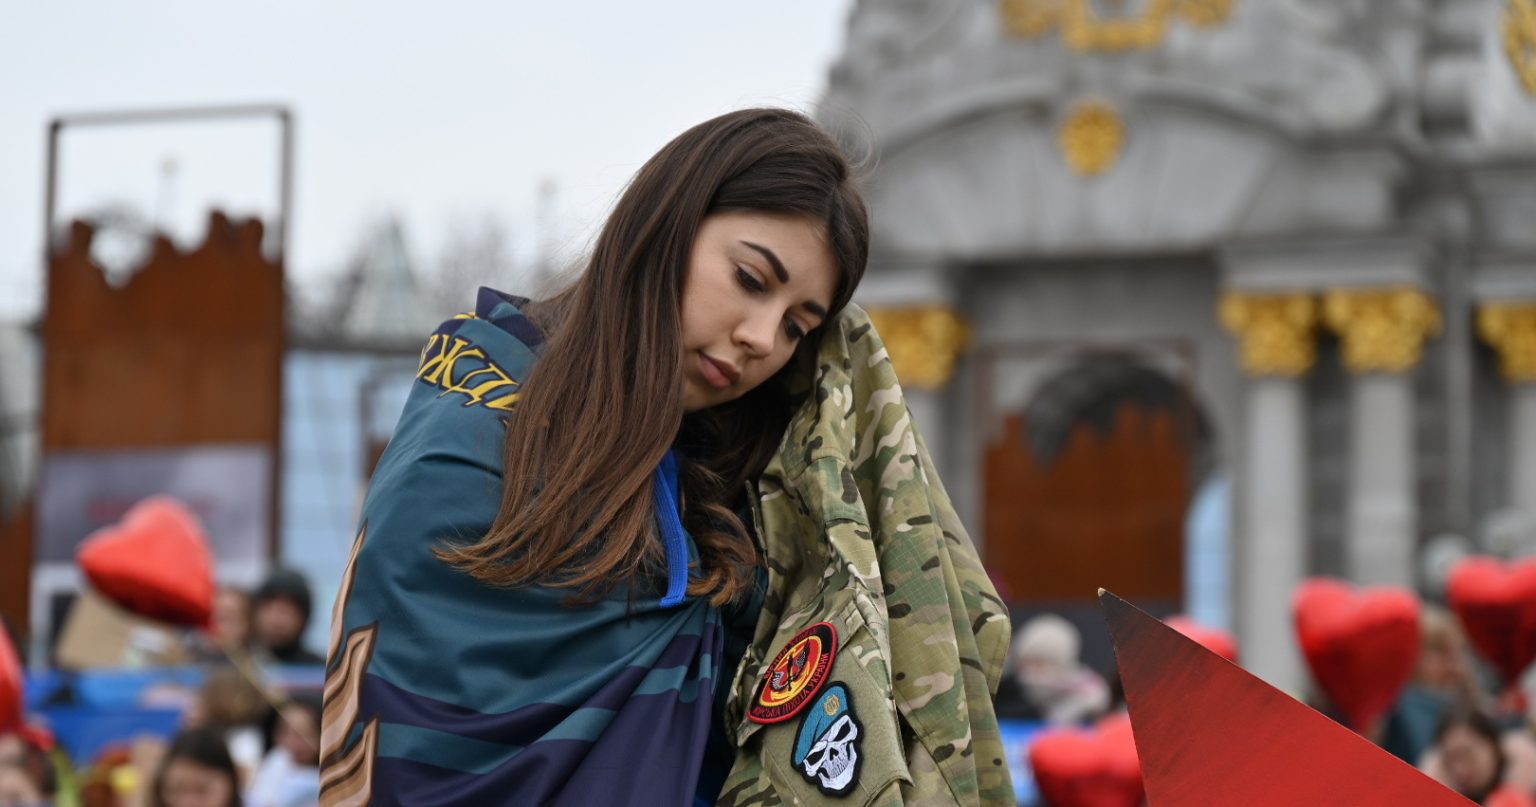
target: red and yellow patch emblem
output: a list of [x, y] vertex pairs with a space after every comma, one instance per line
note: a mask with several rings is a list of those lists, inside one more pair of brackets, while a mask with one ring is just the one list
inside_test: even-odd
[[763, 724], [777, 723], [791, 718], [813, 698], [830, 673], [837, 648], [835, 630], [830, 623], [822, 622], [807, 627], [790, 639], [767, 667], [747, 716], [751, 721]]

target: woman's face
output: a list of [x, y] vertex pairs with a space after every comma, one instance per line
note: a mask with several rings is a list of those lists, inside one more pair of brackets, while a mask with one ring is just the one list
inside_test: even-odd
[[838, 269], [821, 224], [812, 219], [748, 211], [714, 213], [703, 220], [690, 254], [681, 305], [685, 412], [692, 412], [734, 400], [763, 383], [786, 365], [804, 335], [823, 323], [836, 289]]
[[217, 594], [214, 602], [213, 619], [214, 636], [225, 646], [236, 647], [245, 645], [249, 640], [251, 616], [249, 599], [245, 593], [235, 589], [223, 588]]
[[1498, 769], [1498, 750], [1483, 736], [1467, 726], [1459, 725], [1450, 728], [1442, 738], [1439, 749], [1449, 785], [1462, 794], [1484, 794], [1495, 785], [1494, 779]]
[[44, 804], [46, 800], [41, 791], [21, 766], [0, 762], [0, 807], [32, 807]]
[[304, 766], [314, 766], [318, 764], [319, 727], [315, 715], [306, 707], [294, 704], [283, 709], [274, 733], [274, 744], [288, 751], [295, 763]]
[[189, 759], [176, 758], [170, 761], [165, 771], [161, 793], [164, 804], [168, 807], [226, 807], [233, 801], [233, 785], [228, 775], [214, 768], [208, 767]]
[[1426, 636], [1422, 646], [1418, 672], [1420, 682], [1427, 686], [1442, 690], [1452, 690], [1466, 682], [1471, 674], [1466, 665], [1464, 647], [1458, 634], [1444, 632], [1435, 636]]

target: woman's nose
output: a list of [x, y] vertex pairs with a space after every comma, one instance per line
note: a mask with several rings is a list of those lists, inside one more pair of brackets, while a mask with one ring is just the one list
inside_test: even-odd
[[746, 318], [736, 329], [736, 341], [750, 354], [756, 357], [766, 356], [772, 352], [777, 332], [777, 321], [767, 316], [757, 315]]

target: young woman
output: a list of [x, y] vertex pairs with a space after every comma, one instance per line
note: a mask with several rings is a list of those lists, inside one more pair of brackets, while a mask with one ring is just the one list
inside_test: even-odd
[[1521, 742], [1521, 729], [1503, 733], [1495, 721], [1483, 712], [1462, 708], [1446, 713], [1436, 727], [1433, 746], [1420, 767], [1433, 778], [1475, 803], [1492, 807], [1531, 807], [1536, 804], [1532, 791], [1530, 760], [1521, 759], [1518, 772], [1513, 769], [1509, 750], [1515, 750], [1524, 754], [1529, 745], [1529, 740]]
[[291, 696], [269, 715], [266, 730], [268, 750], [249, 782], [245, 795], [247, 807], [308, 807], [317, 803], [319, 783], [318, 759], [319, 731], [322, 707], [319, 697], [313, 693], [299, 692]]
[[180, 733], [173, 738], [162, 759], [154, 781], [150, 802], [153, 807], [240, 807], [241, 801], [235, 767], [222, 737], [216, 732], [206, 729], [192, 729]]
[[[475, 310], [442, 325], [425, 346], [415, 388], [373, 479], [333, 619], [321, 746], [323, 804], [682, 804], [767, 800], [754, 793], [784, 787], [839, 797], [859, 789], [894, 794], [913, 783], [892, 702], [961, 716], [924, 733], [930, 783], [942, 781], [934, 757], [972, 764], [968, 702], [961, 659], [918, 653], [940, 667], [907, 699], [881, 651], [902, 631], [882, 611], [854, 607], [880, 597], [880, 579], [854, 569], [864, 511], [802, 522], [776, 509], [792, 498], [809, 515], [824, 492], [844, 507], [859, 500], [858, 484], [906, 491], [923, 476], [912, 465], [924, 461], [894, 382], [833, 390], [826, 379], [890, 366], [865, 320], [840, 317], [865, 269], [868, 217], [848, 164], [832, 139], [804, 115], [755, 108], [723, 115], [680, 134], [641, 168], [606, 223], [578, 282], [547, 300], [534, 302], [483, 289]], [[896, 406], [879, 408], [858, 467], [806, 473], [770, 472], [775, 462], [847, 458], [853, 441], [785, 433], [870, 419], [850, 409], [870, 393]], [[940, 581], [923, 595], [950, 594], [910, 623], [943, 627], [948, 645], [966, 647], [977, 671], [1001, 661], [1001, 646], [980, 652], [968, 633], [958, 646], [950, 626], [992, 623], [992, 615], [934, 610], [963, 596]], [[939, 542], [963, 533], [955, 523], [884, 504], [913, 523], [889, 527]], [[936, 555], [912, 555], [912, 580], [955, 572]]]

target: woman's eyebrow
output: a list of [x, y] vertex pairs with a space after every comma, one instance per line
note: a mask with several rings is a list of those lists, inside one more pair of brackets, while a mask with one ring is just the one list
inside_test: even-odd
[[743, 239], [740, 243], [759, 252], [770, 264], [780, 283], [786, 283], [790, 282], [790, 276], [782, 262], [772, 250], [766, 247]]
[[[741, 239], [740, 243], [760, 253], [770, 264], [780, 283], [786, 283], [790, 282], [790, 276], [782, 262], [772, 250], [764, 246]], [[828, 313], [826, 308], [815, 302], [805, 302], [800, 306], [823, 320], [827, 318]]]

